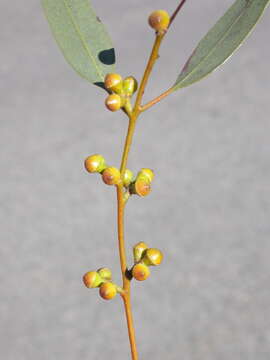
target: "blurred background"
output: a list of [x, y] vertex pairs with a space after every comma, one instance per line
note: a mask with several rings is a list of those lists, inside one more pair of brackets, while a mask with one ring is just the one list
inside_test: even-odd
[[[151, 167], [156, 174], [151, 195], [145, 199], [133, 198], [127, 205], [126, 238], [130, 264], [133, 245], [140, 240], [161, 249], [165, 257], [163, 265], [153, 270], [152, 275], [145, 283], [133, 283], [133, 309], [140, 359], [193, 360], [267, 360], [270, 352], [270, 267], [269, 263], [270, 201], [270, 129], [269, 8], [252, 34], [240, 49], [224, 66], [202, 82], [175, 93], [143, 115], [139, 120], [128, 166], [135, 172], [142, 167]], [[0, 72], [0, 166], [1, 172], [0, 205], [1, 243], [0, 252], [0, 357], [6, 360], [34, 360], [60, 359], [69, 360], [110, 359], [125, 360], [131, 358], [121, 298], [105, 303], [95, 290], [87, 290], [80, 281], [84, 272], [103, 266], [111, 266], [116, 281], [120, 281], [120, 276], [116, 234], [116, 198], [114, 189], [104, 186], [99, 176], [90, 175], [84, 170], [83, 161], [89, 154], [102, 153], [110, 164], [119, 166], [128, 120], [122, 113], [109, 113], [104, 106], [105, 93], [78, 76], [66, 63], [52, 36], [39, 1], [2, 0], [0, 4], [0, 37], [1, 49]], [[178, 1], [93, 0], [93, 5], [109, 31], [116, 47], [117, 69], [123, 76], [133, 75], [140, 80], [154, 37], [146, 18], [155, 9], [165, 9], [170, 13], [177, 7]], [[177, 18], [161, 48], [160, 57], [146, 92], [145, 101], [157, 96], [174, 82], [188, 56], [202, 37], [231, 4], [232, 0], [205, 0], [201, 2], [189, 0]]]

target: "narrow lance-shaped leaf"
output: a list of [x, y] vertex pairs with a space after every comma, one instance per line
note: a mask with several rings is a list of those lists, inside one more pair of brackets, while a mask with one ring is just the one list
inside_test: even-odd
[[115, 55], [111, 40], [104, 26], [93, 10], [89, 0], [42, 0], [43, 6], [54, 36], [66, 59], [71, 66], [83, 77], [89, 81], [99, 86], [103, 87], [104, 78], [107, 73], [114, 72]]
[[202, 79], [224, 62], [241, 44], [245, 38], [251, 31], [259, 19], [270, 0], [237, 0], [229, 9], [199, 43], [195, 50], [193, 52], [173, 86], [173, 91], [190, 85]]

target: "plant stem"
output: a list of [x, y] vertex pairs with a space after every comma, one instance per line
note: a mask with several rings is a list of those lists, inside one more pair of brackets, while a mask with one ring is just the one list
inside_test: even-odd
[[[118, 241], [120, 261], [121, 270], [123, 282], [123, 291], [121, 295], [124, 304], [128, 330], [132, 359], [133, 360], [138, 360], [138, 354], [136, 345], [135, 332], [133, 321], [131, 302], [130, 283], [131, 279], [128, 272], [124, 234], [124, 213], [125, 209], [124, 190], [122, 181], [117, 187], [117, 205]], [[156, 60], [157, 60], [159, 48], [165, 33], [161, 34], [156, 34], [155, 42], [142, 79], [138, 92], [133, 111], [126, 112], [129, 118], [129, 124], [124, 147], [120, 169], [122, 179], [126, 169], [129, 153], [135, 129], [136, 122], [141, 110], [141, 103], [145, 88], [150, 75]]]
[[[123, 293], [121, 294], [124, 304], [127, 323], [130, 346], [131, 350], [132, 360], [138, 360], [138, 356], [136, 344], [135, 333], [133, 321], [131, 304], [130, 297], [130, 280], [127, 274], [127, 267], [125, 246], [124, 235], [124, 209], [125, 207], [123, 193], [123, 186], [118, 184], [117, 189], [118, 216], [118, 237], [119, 249], [120, 261], [123, 283]], [[133, 132], [128, 131], [127, 139], [129, 138], [128, 134], [132, 136]], [[126, 151], [126, 145], [125, 148]]]
[[[130, 279], [127, 275], [128, 268], [127, 267], [126, 255], [124, 235], [124, 214], [125, 206], [124, 195], [124, 191], [122, 183], [117, 186], [117, 200], [118, 210], [117, 214], [118, 226], [118, 241], [120, 261], [121, 270], [123, 282], [123, 288], [124, 292], [121, 294], [124, 304], [127, 323], [130, 345], [131, 350], [132, 360], [138, 360], [138, 356], [136, 344], [135, 333], [133, 321], [131, 304], [130, 297]], [[129, 125], [126, 138], [120, 169], [121, 175], [123, 175], [126, 168], [127, 161], [130, 148], [135, 128], [136, 118], [130, 117]]]
[[185, 4], [186, 0], [182, 0], [174, 12], [170, 18], [170, 22], [168, 28], [169, 28], [177, 15], [181, 9], [184, 4]]
[[126, 138], [123, 152], [120, 169], [121, 176], [123, 176], [124, 172], [125, 172], [128, 158], [128, 156], [131, 145], [134, 132], [137, 118], [132, 116], [130, 116], [129, 125]]
[[150, 57], [147, 64], [141, 83], [138, 92], [134, 107], [134, 111], [133, 113], [135, 116], [135, 118], [140, 114], [141, 110], [140, 108], [143, 95], [150, 75], [154, 65], [159, 56], [159, 49], [162, 41], [165, 35], [165, 32], [161, 34], [157, 33]]
[[148, 109], [166, 97], [173, 92], [173, 88], [171, 88], [169, 89], [154, 99], [150, 101], [141, 107], [140, 110], [142, 112]]

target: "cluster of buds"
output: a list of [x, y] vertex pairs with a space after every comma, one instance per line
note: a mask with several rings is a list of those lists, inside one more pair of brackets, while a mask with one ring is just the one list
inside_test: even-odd
[[107, 268], [101, 268], [96, 271], [90, 271], [84, 274], [83, 279], [84, 284], [88, 288], [99, 288], [99, 293], [102, 298], [106, 300], [110, 300], [114, 298], [116, 294], [122, 291], [122, 289], [114, 283], [112, 281], [112, 277], [111, 270]]
[[128, 190], [131, 195], [135, 194], [139, 196], [144, 197], [150, 193], [151, 189], [151, 184], [154, 178], [154, 174], [152, 170], [147, 168], [142, 168], [138, 173], [136, 179], [129, 184]]
[[143, 197], [149, 194], [151, 190], [151, 184], [154, 178], [154, 174], [152, 170], [147, 168], [143, 168], [140, 170], [135, 178], [132, 171], [127, 168], [124, 173], [122, 179], [119, 169], [115, 167], [107, 166], [106, 162], [103, 156], [99, 154], [95, 154], [86, 158], [84, 163], [86, 170], [90, 173], [100, 173], [105, 184], [110, 185], [119, 185], [121, 182], [126, 190], [127, 197], [134, 194]]
[[100, 173], [105, 184], [110, 185], [118, 185], [121, 181], [120, 171], [116, 168], [115, 167], [107, 166], [106, 162], [103, 156], [99, 154], [93, 154], [95, 155], [88, 156], [85, 160], [84, 164], [86, 169], [89, 173]]
[[159, 249], [153, 248], [149, 248], [148, 245], [143, 242], [140, 242], [133, 247], [134, 265], [131, 270], [131, 273], [134, 278], [139, 281], [143, 281], [147, 279], [150, 275], [149, 265], [150, 266], [155, 266], [160, 265], [163, 259], [163, 255], [162, 253]]
[[105, 76], [104, 84], [105, 88], [111, 93], [106, 99], [105, 104], [109, 111], [116, 111], [122, 108], [126, 105], [128, 99], [130, 99], [132, 95], [136, 92], [138, 85], [137, 80], [132, 76], [127, 77], [124, 79], [118, 74], [114, 73], [110, 73]]

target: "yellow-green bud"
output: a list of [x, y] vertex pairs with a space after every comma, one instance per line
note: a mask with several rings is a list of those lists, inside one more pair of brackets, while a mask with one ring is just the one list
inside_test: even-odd
[[105, 184], [110, 185], [116, 185], [120, 183], [121, 179], [120, 171], [117, 168], [113, 167], [108, 167], [103, 171], [102, 176], [102, 178]]
[[150, 169], [146, 168], [142, 168], [139, 172], [137, 176], [137, 178], [142, 178], [144, 177], [148, 179], [150, 183], [151, 182], [152, 182], [154, 178], [154, 172]]
[[170, 17], [168, 13], [164, 10], [156, 10], [150, 15], [148, 20], [149, 24], [154, 30], [159, 31], [163, 31], [167, 29], [169, 25], [170, 21]]
[[136, 244], [133, 248], [134, 261], [135, 263], [140, 261], [142, 257], [142, 256], [148, 247], [146, 243], [142, 242], [140, 242]]
[[112, 73], [108, 73], [110, 74], [107, 74], [104, 81], [104, 85], [107, 90], [112, 91], [116, 93], [120, 93], [123, 91], [122, 82], [122, 77], [118, 74]]
[[124, 104], [124, 100], [117, 94], [112, 94], [108, 96], [105, 101], [105, 106], [106, 104], [107, 109], [113, 112], [118, 111]]
[[145, 265], [151, 266], [155, 266], [159, 265], [162, 261], [163, 260], [163, 256], [162, 252], [158, 249], [152, 248], [150, 248], [146, 250], [143, 256], [142, 261]]
[[128, 187], [132, 181], [133, 179], [133, 172], [131, 170], [127, 169], [126, 169], [123, 176], [123, 185], [126, 187]]
[[86, 169], [89, 173], [93, 173], [97, 172], [99, 173], [103, 171], [106, 167], [106, 165], [105, 160], [103, 156], [98, 154], [94, 154], [86, 158], [84, 164]]
[[151, 186], [149, 180], [146, 178], [137, 178], [135, 182], [131, 183], [130, 187], [129, 188], [131, 194], [135, 194], [139, 196], [143, 197], [147, 196], [150, 192], [151, 190]]
[[136, 79], [132, 76], [129, 76], [123, 80], [123, 91], [126, 95], [131, 96], [135, 93], [138, 87], [138, 83]]
[[101, 269], [97, 269], [99, 270], [97, 271], [100, 276], [103, 280], [111, 280], [112, 276], [111, 270], [107, 268], [99, 268]]
[[116, 295], [117, 293], [117, 289], [116, 285], [110, 282], [104, 282], [100, 287], [99, 292], [101, 297], [105, 300], [109, 300], [113, 299]]
[[87, 272], [83, 277], [83, 281], [86, 287], [89, 288], [95, 288], [99, 287], [102, 282], [102, 280], [99, 274], [95, 271], [89, 271], [91, 272]]
[[137, 263], [139, 264], [135, 264], [132, 269], [132, 275], [135, 279], [139, 281], [143, 281], [147, 279], [148, 278], [150, 274], [150, 270], [149, 270], [148, 266], [142, 263]]

